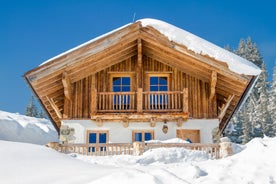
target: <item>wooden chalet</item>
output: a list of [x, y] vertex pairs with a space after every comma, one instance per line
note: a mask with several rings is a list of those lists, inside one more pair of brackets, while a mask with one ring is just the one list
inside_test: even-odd
[[[200, 52], [194, 51], [189, 45], [168, 36], [164, 31], [166, 26], [177, 29], [176, 35], [182, 33], [180, 29], [161, 21], [150, 19], [143, 19], [134, 23], [129, 24], [74, 48], [47, 61], [36, 68], [29, 71], [23, 76], [49, 115], [57, 131], [65, 125], [73, 129], [74, 143], [90, 143], [123, 142], [130, 143], [134, 141], [143, 141], [153, 139], [161, 140], [178, 137], [184, 139], [189, 139], [193, 142], [212, 143], [212, 130], [217, 127], [222, 134], [231, 117], [244, 100], [258, 75], [259, 69], [248, 62], [233, 54], [189, 33], [188, 35], [198, 39], [212, 50], [213, 47], [223, 54], [229, 55], [232, 60], [236, 60], [234, 64], [239, 67], [241, 61], [246, 63], [248, 70], [253, 69], [258, 72], [247, 72], [241, 73], [230, 68], [227, 59], [221, 60], [210, 54], [206, 54], [204, 49]], [[159, 29], [162, 25], [164, 29]]]

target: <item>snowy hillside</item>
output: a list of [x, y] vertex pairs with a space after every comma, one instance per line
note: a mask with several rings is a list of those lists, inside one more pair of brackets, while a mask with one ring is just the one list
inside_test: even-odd
[[0, 141], [0, 183], [10, 184], [14, 184], [18, 183], [23, 184], [80, 184], [78, 183], [87, 184], [142, 184], [183, 184], [187, 183], [228, 184], [276, 184], [276, 159], [275, 155], [276, 151], [276, 138], [266, 138], [262, 139], [254, 139], [245, 146], [235, 145], [239, 152], [230, 157], [218, 160], [210, 160], [207, 155], [197, 151], [191, 151], [180, 148], [161, 148], [147, 151], [141, 156], [98, 156], [98, 157], [78, 155], [67, 155], [59, 153], [44, 146], [34, 145], [31, 144]]
[[14, 141], [19, 142], [24, 142], [38, 144], [45, 144], [45, 143], [58, 140], [58, 136], [56, 131], [49, 120], [30, 117], [18, 114], [10, 113], [2, 111], [0, 111], [0, 140]]

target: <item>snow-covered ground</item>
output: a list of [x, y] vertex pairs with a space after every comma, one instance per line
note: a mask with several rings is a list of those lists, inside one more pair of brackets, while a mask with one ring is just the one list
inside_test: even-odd
[[56, 131], [50, 121], [46, 119], [42, 119], [31, 117], [26, 116], [18, 114], [6, 112], [0, 110], [0, 140], [23, 142], [38, 144], [44, 144], [48, 142], [56, 141], [58, 140], [58, 136]]
[[276, 184], [276, 155], [276, 138], [268, 138], [258, 139], [256, 138], [244, 146], [236, 146], [240, 152], [232, 156], [218, 160], [213, 160], [203, 153], [196, 151], [191, 151], [180, 148], [161, 148], [150, 150], [139, 156], [98, 156], [98, 157], [78, 155], [74, 154], [68, 155], [57, 152], [43, 146], [24, 143], [20, 143], [4, 141], [0, 141], [0, 183], [7, 184], [50, 184], [80, 184], [110, 184], [125, 184], [129, 183], [134, 184], [177, 184], [184, 183], [233, 184], [251, 184], [255, 183], [262, 184]]
[[[68, 155], [57, 152], [44, 146], [26, 143], [12, 142], [0, 140], [0, 184], [83, 184], [130, 184], [181, 184], [185, 183], [232, 184], [276, 184], [276, 138], [257, 138], [245, 145], [234, 145], [235, 155], [226, 158], [217, 160], [210, 159], [205, 153], [197, 151], [192, 151], [181, 148], [161, 148], [149, 150], [140, 156], [121, 155], [119, 156], [99, 156], [97, 157], [74, 154]], [[37, 140], [41, 140], [54, 130], [49, 121], [0, 111], [0, 137], [16, 141], [22, 140], [37, 143]], [[30, 133], [33, 131], [37, 132], [34, 134]], [[54, 139], [58, 138], [55, 134]]]

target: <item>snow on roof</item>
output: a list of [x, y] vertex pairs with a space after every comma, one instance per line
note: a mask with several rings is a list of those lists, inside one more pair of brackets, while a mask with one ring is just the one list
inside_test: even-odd
[[[243, 58], [236, 55], [201, 38], [195, 35], [168, 23], [155, 19], [145, 18], [147, 19], [141, 19], [136, 22], [141, 21], [143, 27], [151, 26], [156, 29], [162, 34], [166, 36], [170, 40], [185, 46], [190, 50], [198, 54], [207, 55], [220, 61], [225, 62], [228, 64], [230, 70], [234, 72], [239, 74], [252, 75], [258, 75], [262, 72], [257, 66]], [[53, 60], [80, 48], [102, 38], [111, 34], [131, 24], [130, 23], [95, 38], [78, 46], [60, 54], [46, 61], [39, 65], [40, 66], [45, 64]]]
[[258, 75], [262, 72], [257, 66], [243, 58], [234, 54], [203, 39], [195, 35], [184, 30], [162, 21], [154, 19], [142, 19], [137, 21], [141, 21], [143, 27], [150, 26], [158, 30], [162, 34], [169, 38], [168, 39], [177, 43], [186, 46], [190, 50], [198, 54], [207, 55], [220, 61], [225, 62], [228, 64], [230, 70], [234, 72], [239, 74], [252, 75]]

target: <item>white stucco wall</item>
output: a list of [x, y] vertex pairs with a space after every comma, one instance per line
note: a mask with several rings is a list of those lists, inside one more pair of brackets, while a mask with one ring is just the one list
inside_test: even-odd
[[182, 127], [177, 127], [176, 122], [167, 122], [168, 130], [167, 134], [163, 134], [162, 128], [165, 122], [156, 122], [156, 127], [151, 127], [149, 122], [141, 122], [137, 123], [133, 122], [130, 122], [128, 127], [124, 128], [121, 122], [104, 122], [102, 127], [98, 127], [94, 121], [88, 120], [63, 120], [61, 125], [67, 125], [70, 127], [75, 129], [75, 133], [74, 135], [76, 138], [74, 142], [77, 143], [86, 143], [86, 136], [87, 130], [109, 130], [109, 142], [116, 143], [132, 143], [132, 130], [154, 130], [154, 135], [155, 140], [165, 140], [177, 137], [176, 136], [176, 129], [193, 129], [200, 130], [200, 139], [201, 143], [212, 143], [212, 130], [217, 127], [219, 123], [218, 119], [193, 119], [186, 122], [183, 122]]

